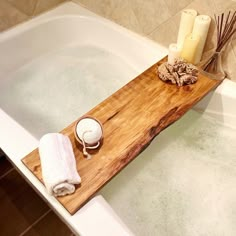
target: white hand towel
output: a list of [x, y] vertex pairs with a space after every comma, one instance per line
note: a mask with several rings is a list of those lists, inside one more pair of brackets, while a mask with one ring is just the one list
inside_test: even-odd
[[47, 191], [52, 195], [58, 196], [62, 196], [73, 193], [75, 190], [75, 184], [78, 184], [82, 181], [77, 171], [75, 157], [73, 151], [72, 145], [68, 137], [59, 133], [50, 133], [45, 135], [40, 139], [39, 146], [39, 152], [41, 163], [42, 171], [42, 175]]

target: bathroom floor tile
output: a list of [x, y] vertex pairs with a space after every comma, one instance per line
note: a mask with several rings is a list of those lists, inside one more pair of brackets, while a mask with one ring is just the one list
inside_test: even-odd
[[59, 236], [73, 236], [73, 234], [67, 226], [58, 218], [56, 214], [51, 211], [36, 224], [29, 230], [23, 235], [26, 236], [50, 236], [54, 235]]
[[1, 177], [5, 174], [10, 170], [13, 168], [13, 167], [10, 162], [9, 162], [5, 156], [5, 155], [0, 149], [0, 180], [1, 178]]
[[18, 235], [29, 227], [33, 223], [50, 208], [43, 201], [26, 182], [17, 172], [16, 170], [12, 170], [11, 172], [0, 179], [0, 221], [1, 235], [12, 236]]

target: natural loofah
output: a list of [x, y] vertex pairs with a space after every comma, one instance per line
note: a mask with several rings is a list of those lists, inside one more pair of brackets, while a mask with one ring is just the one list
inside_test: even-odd
[[182, 86], [186, 84], [191, 84], [196, 83], [196, 82], [198, 78], [198, 68], [193, 65], [183, 60], [178, 60], [175, 62], [176, 63], [172, 65], [167, 62], [162, 64], [162, 65], [157, 68], [158, 74], [160, 79], [166, 82], [170, 82], [173, 84], [177, 84], [178, 86]]

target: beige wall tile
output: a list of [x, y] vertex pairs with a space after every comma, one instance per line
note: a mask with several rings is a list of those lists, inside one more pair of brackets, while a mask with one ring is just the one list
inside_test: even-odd
[[170, 43], [176, 43], [177, 41], [178, 30], [180, 18], [180, 13], [172, 17], [167, 21], [159, 26], [150, 34], [147, 36], [162, 45], [166, 47], [168, 47]]
[[114, 9], [112, 9], [112, 7], [111, 0], [78, 0], [73, 0], [73, 2], [81, 4], [88, 8], [90, 10], [104, 17], [108, 17], [106, 16], [111, 13]]
[[133, 10], [134, 14], [135, 14], [143, 33], [146, 35], [146, 34], [150, 34], [154, 29], [167, 20], [171, 17], [171, 13], [168, 8], [165, 2], [165, 0], [157, 0], [159, 1], [154, 0], [148, 1], [134, 0], [130, 0], [131, 6]]
[[228, 76], [231, 80], [236, 81], [236, 56], [235, 52], [236, 46], [236, 40], [235, 40], [225, 48], [222, 59], [223, 63], [223, 68], [226, 72]]
[[34, 12], [36, 5], [38, 1], [39, 0], [6, 0], [14, 6], [19, 10], [23, 12], [29, 16], [32, 16]]
[[235, 56], [236, 54], [236, 34], [235, 34], [230, 43], [232, 47], [232, 51], [233, 49]]
[[159, 25], [168, 19], [171, 15], [171, 14], [164, 0], [157, 0], [159, 1], [153, 0], [149, 1], [133, 0], [128, 1], [120, 0], [74, 0], [74, 2], [81, 3], [91, 10], [122, 25], [130, 29], [145, 35], [151, 32]]
[[216, 11], [214, 0], [195, 0], [191, 2], [186, 8], [190, 8], [194, 9], [198, 11], [198, 14], [205, 14], [209, 15], [213, 17], [214, 16], [214, 12]]
[[[130, 1], [114, 0], [110, 0], [108, 5], [105, 8], [105, 17], [106, 17], [130, 29], [139, 33], [143, 33], [142, 29], [132, 8], [132, 4], [130, 4]], [[108, 7], [109, 5], [109, 9]]]
[[211, 0], [214, 1], [216, 8], [216, 13], [219, 13], [217, 14], [228, 11], [229, 10], [236, 10], [236, 2], [231, 0]]
[[6, 30], [7, 29], [27, 19], [28, 18], [27, 15], [26, 15], [18, 10], [5, 0], [1, 0], [0, 3], [0, 31]]
[[172, 15], [176, 14], [177, 13], [189, 5], [193, 0], [183, 0], [179, 1], [173, 0], [167, 0], [165, 1], [168, 8]]
[[97, 1], [91, 0], [73, 0], [73, 2], [79, 3], [83, 5], [89, 9], [94, 12], [123, 26], [138, 33], [143, 34], [142, 29], [140, 26], [138, 21], [134, 13], [129, 1], [115, 0], [95, 0]]
[[63, 2], [68, 1], [66, 0], [38, 0], [38, 2], [35, 9], [34, 15], [41, 13], [50, 9], [54, 7]]

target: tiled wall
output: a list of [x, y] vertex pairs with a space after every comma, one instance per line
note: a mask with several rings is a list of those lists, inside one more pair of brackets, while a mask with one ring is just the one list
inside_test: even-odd
[[7, 29], [21, 22], [31, 18], [32, 17], [40, 13], [57, 5], [62, 2], [67, 1], [65, 0], [0, 0], [0, 31], [6, 30]]
[[[103, 0], [73, 0], [74, 2], [79, 3], [85, 6], [96, 13], [114, 21], [138, 33], [148, 37], [161, 44], [167, 47], [171, 43], [175, 42], [177, 37], [178, 27], [182, 8], [194, 8], [201, 14], [207, 14], [212, 16], [216, 13], [220, 13], [229, 9], [233, 9], [236, 10], [236, 0], [182, 0], [178, 1], [174, 0]], [[67, 0], [0, 0], [0, 32], [18, 23], [26, 20]], [[224, 56], [224, 68], [231, 79], [236, 81], [236, 37], [228, 47]], [[207, 42], [206, 51], [214, 47], [214, 24], [211, 24], [210, 33]]]
[[[75, 2], [80, 3], [96, 13], [114, 21], [138, 33], [148, 37], [167, 47], [171, 43], [176, 42], [178, 30], [178, 25], [180, 20], [181, 10], [185, 8], [193, 8], [197, 10], [199, 14], [206, 14], [213, 17], [215, 13], [220, 13], [230, 9], [236, 10], [236, 1], [228, 0], [182, 0], [178, 1], [174, 0], [147, 0], [149, 1], [139, 0], [72, 0]], [[227, 71], [228, 75], [231, 79], [236, 81], [236, 37], [229, 46], [224, 56], [224, 69]], [[210, 31], [206, 47], [206, 51], [214, 47], [214, 24], [211, 24]]]

